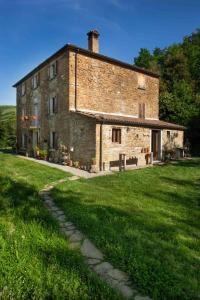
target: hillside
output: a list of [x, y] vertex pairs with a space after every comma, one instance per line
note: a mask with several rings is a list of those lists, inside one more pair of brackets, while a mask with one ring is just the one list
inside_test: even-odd
[[16, 135], [16, 107], [14, 106], [8, 105], [2, 105], [4, 106], [0, 106], [0, 147], [11, 147], [15, 145]]

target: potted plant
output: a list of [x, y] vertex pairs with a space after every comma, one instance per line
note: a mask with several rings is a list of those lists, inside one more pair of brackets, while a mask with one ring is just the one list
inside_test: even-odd
[[43, 152], [43, 158], [46, 162], [48, 159], [48, 150], [44, 149]]
[[74, 167], [77, 168], [79, 168], [79, 161], [75, 161], [74, 163]]
[[70, 158], [67, 162], [67, 165], [71, 167], [73, 166], [73, 162]]

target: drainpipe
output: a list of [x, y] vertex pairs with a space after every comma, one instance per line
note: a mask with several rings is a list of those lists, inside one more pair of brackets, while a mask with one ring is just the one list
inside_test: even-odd
[[75, 112], [77, 109], [77, 58], [79, 50], [78, 48], [75, 53], [75, 105], [74, 103], [75, 107]]
[[103, 158], [102, 160], [103, 153], [102, 155], [103, 150], [102, 152], [102, 148], [103, 136], [102, 138], [103, 134], [103, 130], [102, 126], [103, 128], [103, 123], [101, 123], [100, 126], [100, 163], [99, 161], [100, 165], [100, 171], [104, 170], [103, 169], [103, 165], [102, 167], [103, 160], [102, 162]]

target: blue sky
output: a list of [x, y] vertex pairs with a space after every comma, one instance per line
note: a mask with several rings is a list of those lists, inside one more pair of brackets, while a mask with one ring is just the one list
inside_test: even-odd
[[100, 53], [131, 63], [141, 47], [146, 47], [151, 50], [157, 47], [163, 48], [173, 43], [181, 41], [184, 36], [189, 34], [194, 31], [200, 26], [200, 0], [100, 0], [7, 0], [0, 0], [0, 104], [15, 104], [15, 90], [12, 85], [34, 67], [65, 44], [70, 43], [87, 48], [87, 38], [86, 33], [91, 29], [97, 28], [100, 33]]

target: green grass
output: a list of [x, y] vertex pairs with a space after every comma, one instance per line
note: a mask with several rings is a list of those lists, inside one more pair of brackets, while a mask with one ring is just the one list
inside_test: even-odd
[[70, 249], [68, 242], [64, 237], [59, 234], [58, 225], [43, 206], [42, 202], [38, 195], [38, 191], [46, 184], [51, 182], [68, 176], [66, 173], [18, 158], [8, 154], [4, 154], [0, 153], [0, 299], [7, 299], [66, 299], [73, 300], [86, 299], [122, 299], [116, 293], [89, 270], [82, 257], [79, 251]]
[[100, 177], [87, 180], [72, 181], [61, 184], [55, 188], [53, 194], [58, 205], [62, 207], [66, 214], [105, 254], [108, 260], [128, 273], [132, 281], [141, 292], [156, 299], [200, 299], [200, 175], [200, 159], [194, 159], [175, 164], [134, 171], [129, 171], [109, 176]]

